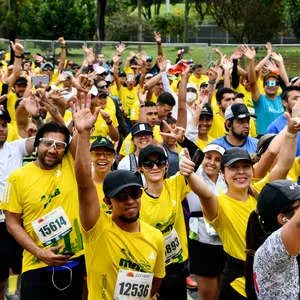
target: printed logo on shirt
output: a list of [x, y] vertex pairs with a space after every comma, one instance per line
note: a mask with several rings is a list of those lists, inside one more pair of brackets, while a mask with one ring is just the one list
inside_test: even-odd
[[11, 187], [11, 183], [9, 182], [8, 181], [5, 185], [2, 198], [2, 202], [7, 203], [9, 202]]
[[46, 209], [48, 205], [52, 202], [53, 198], [54, 198], [62, 193], [60, 192], [59, 188], [56, 188], [52, 194], [50, 193], [47, 195], [42, 195], [41, 197], [41, 201], [45, 202], [43, 208]]

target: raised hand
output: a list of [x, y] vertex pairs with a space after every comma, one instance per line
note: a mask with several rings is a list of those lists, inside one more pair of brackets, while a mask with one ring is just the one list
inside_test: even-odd
[[58, 39], [58, 43], [62, 46], [60, 47], [65, 47], [66, 46], [66, 42], [63, 37], [59, 37]]
[[183, 148], [181, 153], [180, 156], [180, 160], [179, 164], [180, 174], [186, 177], [188, 177], [194, 172], [195, 164], [190, 158], [188, 150], [185, 148]]
[[267, 54], [270, 55], [271, 55], [273, 51], [272, 44], [269, 42], [266, 43]]
[[111, 121], [111, 117], [109, 113], [102, 109], [100, 109], [100, 113], [102, 117], [106, 123]]
[[78, 93], [76, 98], [76, 102], [75, 103], [71, 102], [70, 103], [73, 113], [73, 118], [75, 126], [79, 134], [84, 132], [86, 131], [90, 132], [94, 125], [97, 119], [100, 109], [99, 107], [94, 110], [96, 111], [92, 114], [91, 109], [90, 111], [91, 105], [91, 95], [86, 95], [86, 96], [82, 93]]
[[39, 114], [40, 106], [37, 97], [36, 98], [33, 94], [32, 96], [27, 98], [23, 98], [22, 102], [26, 110], [31, 116], [35, 116]]
[[243, 53], [240, 46], [236, 47], [238, 48], [235, 48], [231, 57], [233, 59], [240, 59], [243, 55]]
[[167, 71], [166, 70], [166, 59], [162, 56], [158, 56], [156, 62], [157, 65], [161, 72]]
[[272, 52], [271, 56], [274, 61], [279, 64], [282, 63], [283, 63], [283, 58], [281, 54], [279, 53], [277, 54], [276, 52]]
[[13, 41], [10, 41], [11, 46], [14, 52], [15, 56], [20, 56], [22, 55], [24, 51], [24, 47], [19, 43], [16, 40], [15, 44]]
[[161, 36], [159, 32], [154, 32], [154, 38], [156, 42], [157, 43], [161, 43]]
[[253, 47], [250, 49], [247, 45], [243, 45], [242, 44], [241, 49], [244, 55], [245, 56], [250, 60], [254, 59], [256, 56], [256, 52], [254, 47]]
[[161, 137], [162, 136], [175, 138], [177, 141], [182, 142], [184, 140], [185, 130], [184, 128], [176, 126], [177, 127], [174, 127], [170, 126], [167, 122], [163, 120], [164, 125], [167, 129], [169, 132], [170, 133], [160, 132]]
[[140, 104], [144, 104], [147, 100], [147, 98], [148, 90], [147, 90], [143, 93], [139, 84], [138, 89], [138, 96]]
[[122, 54], [126, 48], [126, 45], [123, 43], [122, 42], [119, 46], [115, 46], [115, 48], [118, 53], [118, 54]]
[[233, 62], [228, 57], [224, 56], [222, 60], [221, 67], [225, 70], [230, 70], [228, 71], [232, 70], [233, 66]]

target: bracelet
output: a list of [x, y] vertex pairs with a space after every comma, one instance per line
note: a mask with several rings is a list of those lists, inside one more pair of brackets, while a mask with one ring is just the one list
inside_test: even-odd
[[157, 42], [157, 45], [161, 45], [162, 43], [161, 42]]
[[113, 125], [112, 124], [112, 120], [109, 121], [105, 123], [108, 125], [109, 126]]
[[66, 48], [66, 46], [61, 46], [61, 50], [62, 49]]
[[145, 107], [145, 104], [140, 104], [139, 106], [140, 108]]
[[22, 54], [18, 56], [16, 55], [13, 56], [16, 58], [21, 58], [19, 59], [23, 58], [23, 55]]
[[297, 133], [291, 133], [287, 131], [286, 130], [285, 134], [287, 137], [292, 138], [296, 138], [297, 137]]
[[215, 84], [217, 82], [214, 80], [209, 80], [208, 83], [211, 84]]

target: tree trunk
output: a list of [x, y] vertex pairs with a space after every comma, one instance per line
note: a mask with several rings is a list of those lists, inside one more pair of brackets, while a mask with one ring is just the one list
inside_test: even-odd
[[105, 12], [106, 8], [107, 0], [97, 0], [97, 19], [96, 34], [97, 40], [105, 40]]

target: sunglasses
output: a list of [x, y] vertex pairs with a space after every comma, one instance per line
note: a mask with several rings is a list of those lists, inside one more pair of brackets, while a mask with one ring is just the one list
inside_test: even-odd
[[278, 86], [279, 84], [279, 82], [275, 80], [268, 80], [270, 81], [266, 81], [265, 84], [267, 87]]
[[134, 137], [138, 137], [136, 138], [145, 137], [153, 136], [153, 134], [149, 132], [143, 131], [145, 132], [141, 132], [134, 134], [133, 138]]
[[125, 202], [130, 196], [130, 198], [135, 200], [141, 197], [142, 193], [142, 189], [138, 188], [134, 188], [136, 189], [131, 189], [127, 190], [127, 189], [119, 193], [115, 196], [113, 197], [119, 202]]
[[101, 85], [103, 86], [98, 86], [98, 89], [103, 89], [108, 88], [108, 85]]
[[40, 144], [46, 148], [50, 148], [53, 147], [57, 150], [65, 150], [67, 146], [67, 143], [53, 139], [45, 138], [40, 138], [39, 140]]
[[100, 156], [107, 158], [105, 159], [110, 159], [114, 157], [115, 157], [115, 153], [110, 151], [97, 151], [97, 150], [93, 152], [95, 156], [100, 157], [102, 157]]
[[146, 161], [142, 163], [143, 167], [146, 169], [152, 169], [154, 166], [155, 165], [159, 168], [161, 169], [162, 168], [166, 166], [167, 162], [167, 160], [159, 160], [159, 159], [154, 161], [150, 160]]
[[49, 67], [45, 67], [41, 69], [44, 71], [53, 71], [53, 68]]

